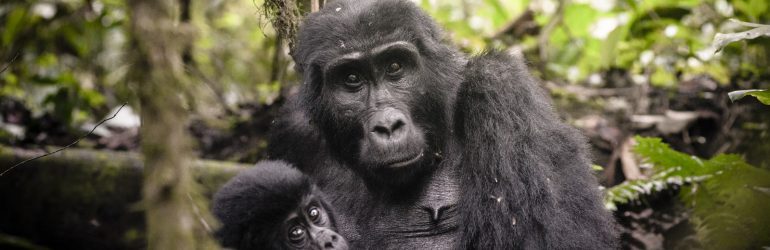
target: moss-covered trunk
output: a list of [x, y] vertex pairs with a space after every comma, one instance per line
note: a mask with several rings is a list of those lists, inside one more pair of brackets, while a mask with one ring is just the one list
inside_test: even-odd
[[182, 60], [182, 51], [191, 38], [188, 26], [181, 25], [178, 18], [179, 6], [174, 0], [129, 0], [128, 4], [131, 12], [131, 27], [136, 58], [132, 74], [133, 82], [138, 94], [140, 102], [142, 124], [140, 130], [142, 152], [145, 157], [145, 165], [143, 191], [143, 204], [146, 209], [146, 218], [149, 249], [190, 249], [209, 248], [215, 246], [210, 236], [210, 215], [196, 203], [197, 191], [191, 180], [188, 164], [191, 157], [191, 150], [186, 128], [188, 117], [183, 98], [189, 83]]

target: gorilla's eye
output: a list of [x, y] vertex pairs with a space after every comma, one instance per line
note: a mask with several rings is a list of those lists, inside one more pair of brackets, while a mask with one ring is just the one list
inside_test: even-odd
[[308, 215], [311, 220], [315, 223], [321, 222], [320, 221], [321, 217], [321, 213], [319, 208], [314, 206], [308, 209]]
[[359, 76], [359, 75], [352, 73], [354, 74], [349, 74], [345, 79], [345, 85], [350, 88], [357, 88], [361, 86], [362, 82], [360, 77]]
[[358, 75], [354, 74], [349, 74], [346, 79], [346, 82], [349, 83], [359, 83], [360, 81]]
[[305, 240], [306, 235], [306, 231], [303, 227], [299, 226], [295, 226], [290, 228], [288, 234], [288, 238], [290, 242], [295, 244], [300, 243]]
[[400, 63], [394, 62], [390, 64], [387, 69], [387, 73], [391, 74], [399, 72], [401, 69], [401, 65], [399, 64]]

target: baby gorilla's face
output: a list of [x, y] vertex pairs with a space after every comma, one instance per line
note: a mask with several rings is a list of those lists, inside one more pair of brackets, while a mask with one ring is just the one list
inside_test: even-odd
[[289, 214], [282, 224], [282, 230], [276, 231], [278, 240], [283, 243], [285, 249], [333, 249], [348, 250], [347, 241], [337, 233], [330, 217], [323, 205], [315, 195], [309, 195], [304, 198], [300, 206]]

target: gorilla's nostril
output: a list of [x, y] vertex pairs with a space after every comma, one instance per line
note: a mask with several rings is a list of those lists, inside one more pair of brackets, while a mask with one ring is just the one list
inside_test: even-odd
[[329, 249], [333, 249], [334, 247], [334, 245], [330, 242], [326, 242], [324, 246], [325, 248]]
[[339, 238], [335, 235], [332, 235], [331, 238], [333, 242], [336, 242], [338, 239]]
[[377, 133], [379, 135], [390, 136], [391, 131], [386, 127], [382, 126], [376, 126], [373, 128], [373, 132]]
[[405, 124], [402, 120], [398, 119], [394, 124], [392, 124], [390, 131], [393, 132], [397, 131], [405, 125]]

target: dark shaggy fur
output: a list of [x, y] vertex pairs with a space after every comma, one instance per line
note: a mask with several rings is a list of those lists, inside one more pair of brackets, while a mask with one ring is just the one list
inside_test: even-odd
[[[412, 3], [405, 0], [359, 1], [338, 0], [330, 3], [322, 10], [308, 16], [300, 29], [298, 46], [293, 56], [304, 81], [300, 94], [286, 105], [284, 116], [276, 121], [271, 142], [271, 157], [291, 162], [314, 179], [346, 221], [339, 223], [341, 233], [358, 249], [610, 249], [616, 247], [616, 237], [610, 215], [601, 204], [597, 183], [590, 170], [585, 141], [579, 132], [560, 121], [554, 112], [549, 99], [537, 85], [520, 59], [498, 52], [487, 52], [469, 59], [448, 43], [434, 21]], [[359, 149], [361, 138], [367, 136], [361, 125], [370, 117], [366, 114], [377, 111], [371, 106], [352, 106], [330, 93], [331, 83], [323, 76], [327, 63], [345, 54], [363, 52], [396, 41], [405, 41], [417, 47], [421, 62], [418, 78], [406, 95], [393, 91], [392, 106], [406, 105], [406, 111], [427, 141], [424, 151], [429, 156], [406, 175], [391, 175], [375, 172], [361, 163], [368, 158], [387, 157], [387, 154], [363, 155]]]
[[548, 97], [536, 84], [521, 61], [501, 53], [491, 52], [480, 55], [469, 62], [464, 73], [466, 77], [458, 94], [456, 125], [463, 149], [463, 159], [461, 165], [468, 166], [460, 203], [465, 223], [463, 227], [466, 244], [478, 249], [610, 249], [616, 246], [614, 229], [610, 218], [600, 202], [597, 182], [590, 172], [587, 145], [578, 131], [559, 121], [553, 110]]
[[[322, 194], [307, 176], [282, 161], [264, 161], [251, 168], [243, 171], [226, 183], [215, 195], [212, 202], [212, 211], [222, 224], [221, 228], [217, 231], [217, 235], [223, 246], [238, 249], [284, 249], [281, 226], [288, 214], [300, 207], [302, 200], [312, 194], [318, 198], [322, 198]], [[321, 199], [322, 204], [327, 211], [331, 221], [332, 230], [336, 230], [333, 214], [330, 210], [330, 206]]]

